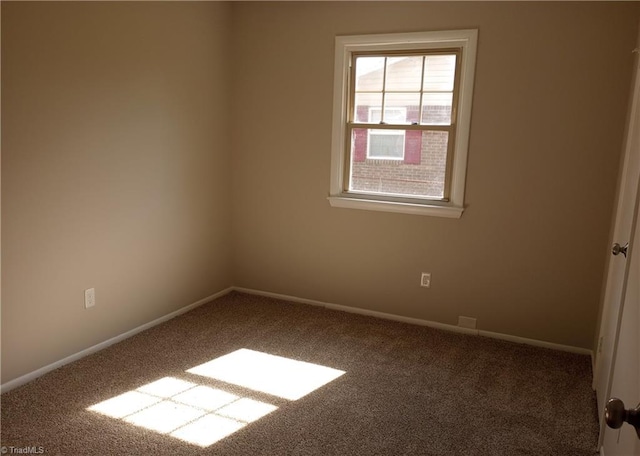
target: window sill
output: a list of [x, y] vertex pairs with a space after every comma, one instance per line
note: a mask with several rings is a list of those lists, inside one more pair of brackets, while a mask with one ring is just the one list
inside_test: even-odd
[[451, 218], [460, 218], [464, 209], [463, 207], [448, 205], [423, 204], [404, 202], [398, 202], [364, 199], [341, 196], [328, 196], [329, 203], [333, 207], [367, 210], [389, 212], [440, 217]]

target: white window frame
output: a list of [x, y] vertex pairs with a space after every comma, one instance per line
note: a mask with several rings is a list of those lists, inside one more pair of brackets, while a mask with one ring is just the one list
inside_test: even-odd
[[[403, 161], [405, 152], [405, 141], [406, 135], [404, 130], [374, 130], [370, 129], [368, 132], [367, 149], [366, 153], [367, 159], [380, 160], [388, 160]], [[402, 156], [397, 157], [395, 156], [371, 156], [371, 147], [372, 143], [371, 136], [375, 136], [377, 135], [391, 135], [402, 136]], [[385, 107], [385, 113], [392, 110], [396, 110], [401, 112], [403, 116], [403, 119], [406, 119], [406, 108], [400, 107]], [[380, 118], [382, 119], [382, 106], [369, 107], [369, 120], [371, 123], [373, 117], [372, 113], [376, 110], [380, 111]]]
[[[460, 218], [464, 210], [464, 197], [467, 163], [473, 89], [478, 33], [477, 29], [464, 30], [349, 36], [337, 36], [335, 42], [334, 90], [332, 141], [331, 172], [329, 203], [334, 207], [414, 214], [456, 218]], [[461, 50], [461, 63], [458, 102], [451, 108], [457, 112], [457, 120], [450, 180], [450, 192], [448, 201], [418, 200], [411, 198], [397, 198], [389, 199], [382, 196], [349, 191], [344, 188], [348, 178], [345, 174], [348, 151], [346, 150], [347, 114], [351, 53], [366, 51], [395, 51], [427, 49], [457, 48]]]

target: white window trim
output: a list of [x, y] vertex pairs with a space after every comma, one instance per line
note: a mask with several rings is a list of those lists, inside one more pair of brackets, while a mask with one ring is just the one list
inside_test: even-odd
[[[335, 207], [459, 218], [464, 210], [464, 196], [468, 151], [472, 101], [478, 33], [477, 29], [462, 30], [373, 35], [337, 36], [335, 43], [334, 90], [331, 172], [329, 203]], [[448, 47], [462, 48], [459, 98], [457, 108], [457, 123], [452, 166], [449, 201], [445, 202], [430, 201], [418, 202], [409, 198], [405, 201], [389, 201], [371, 198], [359, 193], [344, 191], [344, 182], [346, 130], [348, 93], [349, 65], [351, 53], [356, 51], [379, 50], [439, 49]]]
[[[380, 160], [388, 160], [403, 161], [405, 157], [405, 139], [406, 137], [405, 130], [381, 130], [369, 129], [368, 131], [366, 155], [367, 159]], [[402, 156], [398, 157], [394, 156], [371, 156], [370, 152], [372, 143], [371, 138], [372, 135], [393, 135], [402, 136], [403, 139], [402, 144]], [[375, 110], [379, 110], [382, 118], [382, 106], [377, 106], [375, 107], [369, 107], [369, 113], [368, 120], [372, 122], [372, 112]], [[391, 107], [385, 108], [385, 112], [388, 110], [397, 110], [402, 112], [404, 118], [406, 119], [406, 108], [400, 107]]]

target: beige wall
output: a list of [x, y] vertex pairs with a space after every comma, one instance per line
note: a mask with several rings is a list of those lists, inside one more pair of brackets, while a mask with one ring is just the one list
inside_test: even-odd
[[[353, 3], [187, 3], [2, 3], [2, 383], [23, 375], [233, 285], [455, 324], [459, 315], [477, 317], [480, 329], [589, 348], [592, 344], [621, 144], [639, 7], [631, 3]], [[458, 220], [331, 208], [328, 203], [334, 35], [478, 27], [480, 32], [465, 214]], [[88, 311], [83, 308], [83, 289], [95, 286], [98, 306]], [[417, 287], [421, 270], [433, 273], [432, 289]]]
[[[474, 2], [344, 3], [239, 3], [234, 5], [234, 106], [233, 147], [234, 193], [233, 208], [234, 242], [233, 268], [236, 285], [456, 325], [458, 315], [476, 317], [480, 329], [586, 348], [592, 348], [624, 123], [639, 9], [637, 3], [490, 3]], [[448, 29], [453, 28], [479, 28], [479, 42], [466, 190], [467, 209], [460, 220], [332, 208], [328, 205], [334, 41], [334, 35]], [[418, 287], [420, 271], [432, 272], [432, 288]]]
[[[230, 286], [229, 118], [228, 113], [230, 5], [222, 3], [2, 3], [2, 379], [3, 383], [122, 333]], [[85, 311], [83, 289], [96, 287], [97, 306]]]

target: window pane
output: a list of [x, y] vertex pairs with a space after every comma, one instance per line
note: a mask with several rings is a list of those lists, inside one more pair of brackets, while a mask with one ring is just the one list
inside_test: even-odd
[[[382, 93], [358, 93], [355, 95], [354, 118], [354, 122], [365, 123], [370, 122], [370, 112], [371, 108], [376, 108], [380, 109], [382, 105]], [[379, 123], [381, 119], [378, 119], [375, 123]]]
[[420, 91], [420, 85], [422, 81], [422, 76], [423, 56], [414, 56], [412, 57], [391, 57], [387, 58], [387, 70], [385, 88], [386, 91]]
[[456, 55], [438, 55], [434, 56], [425, 56], [425, 74], [423, 88], [424, 91], [453, 91], [454, 87], [454, 82], [456, 59]]
[[[444, 198], [448, 142], [448, 132], [438, 131], [412, 131], [369, 129], [353, 129], [351, 145], [351, 175], [348, 190], [358, 192], [438, 199]], [[395, 154], [395, 159], [390, 157], [382, 158], [375, 154]], [[398, 155], [402, 147], [403, 156]], [[398, 145], [402, 141], [402, 146]]]
[[423, 98], [422, 119], [421, 123], [431, 125], [450, 125], [451, 123], [452, 104], [453, 94], [451, 93], [424, 93]]
[[401, 130], [369, 130], [367, 157], [377, 159], [403, 159], [404, 155], [405, 133]]
[[382, 91], [383, 85], [383, 73], [385, 58], [383, 57], [357, 57], [355, 62], [356, 78], [355, 91]]
[[[403, 124], [418, 123], [419, 112], [420, 94], [418, 93], [385, 93], [385, 123], [391, 124], [396, 123]], [[403, 115], [399, 115], [400, 110], [402, 110]]]
[[401, 124], [406, 123], [406, 119], [407, 115], [405, 107], [391, 106], [386, 106], [384, 110], [384, 119], [382, 116], [382, 108], [378, 106], [379, 107], [369, 107], [369, 121], [372, 123], [379, 123], [382, 121], [389, 124]]

